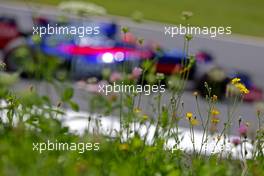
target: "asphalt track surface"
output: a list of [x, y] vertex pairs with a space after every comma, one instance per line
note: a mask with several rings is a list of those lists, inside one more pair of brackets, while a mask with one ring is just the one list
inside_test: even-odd
[[[212, 38], [204, 36], [195, 36], [191, 43], [190, 53], [195, 53], [200, 50], [204, 50], [210, 52], [215, 58], [217, 63], [224, 68], [229, 69], [233, 68], [245, 71], [251, 74], [254, 81], [264, 90], [264, 39], [235, 35], [230, 36], [221, 36], [216, 38]], [[136, 36], [146, 39], [144, 40], [158, 43], [167, 48], [177, 48], [181, 49], [183, 46], [183, 39], [181, 35], [174, 38], [164, 35], [164, 27], [170, 25], [151, 22], [147, 22], [139, 24], [133, 22], [126, 18], [110, 16], [107, 17], [95, 17], [101, 20], [114, 20], [122, 26], [127, 26]], [[6, 14], [18, 17], [20, 24], [24, 30], [32, 30], [32, 24], [29, 20], [33, 10], [37, 10], [37, 12], [46, 16], [57, 16], [61, 13], [55, 9], [50, 7], [42, 7], [30, 6], [32, 7], [13, 5], [7, 4], [0, 0], [0, 15]], [[236, 118], [240, 116], [251, 124], [250, 129], [254, 130], [256, 126], [256, 114], [253, 104], [243, 103], [236, 112]], [[74, 99], [78, 102], [82, 110], [89, 110], [87, 103], [91, 94], [76, 88], [76, 91]], [[190, 92], [186, 92], [184, 95], [182, 100], [185, 105], [184, 111], [193, 111], [196, 109], [195, 100]], [[54, 90], [44, 83], [35, 83], [38, 85], [38, 89], [41, 94], [47, 94], [56, 102], [58, 98]], [[152, 115], [152, 112], [149, 103], [154, 95], [143, 96], [142, 101], [142, 105], [147, 114]], [[221, 112], [221, 126], [226, 119], [227, 109], [227, 103], [224, 102], [217, 105]], [[14, 88], [15, 90], [24, 89], [35, 81], [20, 81]], [[164, 105], [168, 104], [170, 97], [170, 93], [166, 92], [163, 97], [162, 102]], [[232, 133], [236, 135], [237, 119], [235, 119], [233, 124]], [[189, 125], [183, 119], [180, 125], [185, 126]], [[205, 101], [201, 100], [200, 103], [201, 103], [200, 107], [205, 107]], [[202, 111], [206, 114], [206, 107]]]

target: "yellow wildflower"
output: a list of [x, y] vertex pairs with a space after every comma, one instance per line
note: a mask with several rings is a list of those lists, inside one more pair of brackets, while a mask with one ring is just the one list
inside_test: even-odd
[[239, 83], [240, 83], [241, 79], [239, 78], [233, 78], [231, 81], [231, 82], [233, 85]]
[[145, 114], [142, 116], [142, 118], [144, 121], [148, 120], [149, 116]]
[[140, 113], [141, 111], [141, 109], [137, 108], [135, 108], [134, 111], [136, 113]]
[[218, 124], [220, 121], [220, 119], [214, 117], [214, 118], [211, 119], [211, 122], [214, 124]]
[[191, 120], [193, 118], [193, 114], [191, 112], [187, 112], [186, 114], [186, 118], [189, 120]]
[[244, 94], [248, 94], [249, 92], [249, 91], [245, 86], [244, 84], [240, 83], [236, 83], [235, 86], [238, 90], [239, 88], [240, 93]]
[[239, 90], [241, 94], [248, 94], [249, 92], [249, 91], [246, 87], [245, 85], [240, 82], [242, 80], [239, 78], [234, 78], [231, 80], [231, 84], [232, 84]]
[[193, 126], [195, 126], [199, 125], [199, 121], [195, 118], [191, 118], [190, 120], [190, 124]]
[[211, 114], [214, 116], [219, 115], [221, 113], [215, 108], [214, 107], [211, 111]]

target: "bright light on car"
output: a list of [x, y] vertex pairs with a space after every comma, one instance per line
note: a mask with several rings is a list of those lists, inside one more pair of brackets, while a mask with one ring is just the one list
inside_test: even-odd
[[102, 56], [102, 61], [105, 63], [112, 63], [114, 59], [114, 58], [113, 54], [109, 53], [104, 53]]
[[120, 62], [124, 60], [125, 58], [125, 56], [123, 52], [116, 52], [114, 56], [114, 58], [115, 60]]

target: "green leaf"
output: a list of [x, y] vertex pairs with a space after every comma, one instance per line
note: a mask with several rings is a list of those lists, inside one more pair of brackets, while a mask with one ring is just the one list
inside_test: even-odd
[[79, 106], [76, 102], [70, 101], [69, 100], [69, 104], [72, 110], [77, 111], [79, 111]]
[[74, 92], [73, 88], [66, 88], [63, 93], [62, 96], [62, 100], [64, 101], [68, 101], [73, 97], [74, 93]]

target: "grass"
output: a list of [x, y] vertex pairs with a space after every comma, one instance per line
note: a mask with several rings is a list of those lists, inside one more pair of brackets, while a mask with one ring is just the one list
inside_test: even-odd
[[[135, 11], [139, 11], [143, 13], [145, 19], [163, 22], [176, 24], [181, 23], [180, 15], [182, 11], [192, 11], [196, 17], [190, 20], [190, 24], [194, 25], [203, 26], [231, 26], [233, 33], [236, 33], [263, 37], [264, 35], [263, 31], [264, 25], [263, 21], [264, 17], [264, 13], [263, 11], [264, 5], [264, 1], [256, 0], [232, 0], [234, 1], [226, 0], [218, 1], [206, 0], [202, 0], [198, 2], [195, 0], [186, 0], [182, 1], [178, 0], [132, 0], [128, 1], [120, 0], [89, 0], [89, 2], [93, 2], [106, 8], [110, 14], [118, 15], [123, 16], [131, 16]], [[34, 0], [33, 2], [46, 3], [56, 5], [64, 0]]]

